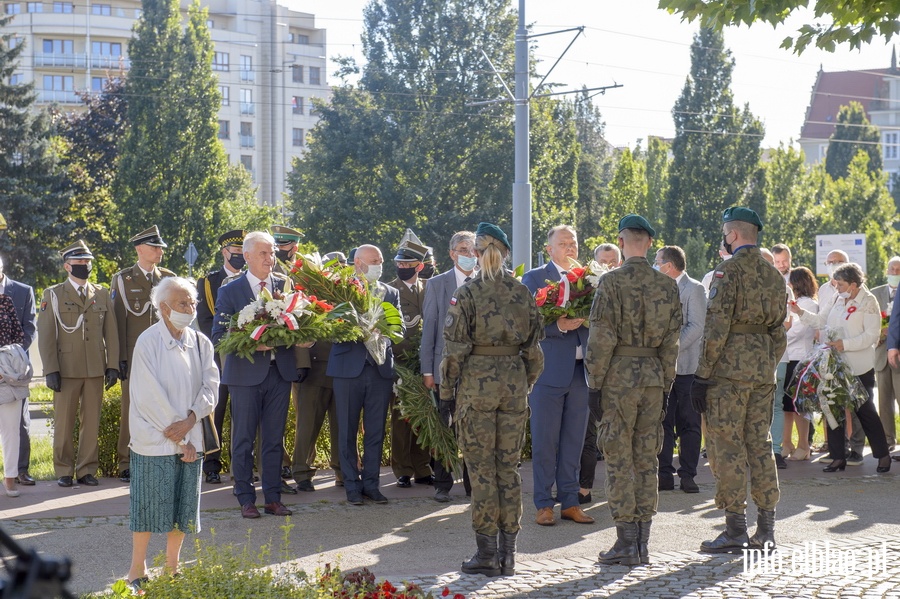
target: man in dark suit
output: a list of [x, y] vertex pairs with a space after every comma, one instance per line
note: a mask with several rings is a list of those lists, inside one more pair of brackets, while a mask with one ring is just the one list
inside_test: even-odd
[[[394, 347], [395, 359], [401, 364], [407, 364], [404, 355], [413, 352], [418, 355], [417, 334], [421, 327], [425, 288], [424, 281], [419, 279], [419, 274], [424, 267], [424, 259], [428, 248], [416, 242], [403, 239], [394, 258], [398, 277], [388, 284], [398, 290], [400, 304], [407, 330], [404, 340]], [[395, 399], [394, 406], [391, 412], [391, 465], [393, 473], [398, 479], [397, 486], [401, 488], [410, 488], [414, 477], [416, 484], [432, 484], [434, 480], [430, 464], [431, 460], [429, 451], [420, 446], [416, 435], [408, 421], [403, 418]]]
[[[394, 372], [392, 348], [388, 345], [384, 361], [380, 364], [371, 356], [363, 342], [347, 342], [333, 344], [326, 373], [333, 378], [334, 393], [337, 406], [341, 465], [348, 502], [354, 505], [362, 505], [364, 496], [377, 503], [387, 503], [387, 499], [379, 490], [380, 463], [385, 431], [385, 422], [392, 392]], [[368, 281], [370, 293], [377, 294], [400, 310], [398, 290], [378, 282], [382, 272], [383, 258], [380, 250], [372, 245], [361, 245], [355, 250], [354, 263], [357, 274]], [[361, 411], [364, 425], [364, 451], [362, 472], [358, 469], [356, 443]]]
[[[585, 524], [593, 523], [594, 519], [586, 514], [578, 504], [580, 463], [589, 413], [589, 395], [583, 361], [588, 339], [588, 329], [583, 326], [584, 319], [562, 317], [545, 328], [545, 337], [541, 344], [545, 359], [545, 366], [529, 397], [531, 412], [532, 456], [534, 479], [534, 504], [537, 509], [536, 522], [547, 527], [556, 523], [553, 511], [554, 501], [551, 490], [555, 483], [562, 518]], [[533, 269], [523, 276], [522, 282], [533, 294], [550, 281], [559, 281], [572, 266], [571, 260], [577, 259], [578, 245], [576, 231], [568, 225], [558, 225], [549, 231], [546, 249], [551, 259], [545, 266]]]
[[[197, 285], [199, 295], [197, 307], [197, 320], [200, 331], [211, 340], [216, 300], [219, 289], [227, 278], [240, 274], [245, 264], [242, 249], [243, 241], [246, 231], [242, 230], [231, 230], [218, 237], [223, 263], [222, 268], [212, 271], [206, 276], [199, 279]], [[221, 450], [204, 455], [203, 466], [206, 482], [213, 484], [221, 484]], [[213, 420], [218, 436], [222, 439], [224, 419], [228, 406], [229, 393], [227, 385], [221, 383]], [[222, 366], [220, 357], [217, 351], [213, 357], [221, 372]]]
[[707, 297], [705, 289], [701, 283], [689, 277], [685, 271], [686, 263], [684, 251], [679, 246], [665, 246], [656, 253], [654, 268], [677, 282], [682, 310], [682, 328], [680, 333], [675, 381], [666, 398], [666, 413], [663, 422], [664, 439], [659, 455], [658, 490], [673, 490], [676, 471], [673, 465], [674, 440], [679, 438], [679, 466], [677, 472], [680, 479], [680, 489], [686, 493], [699, 493], [699, 488], [695, 482], [700, 455], [701, 439], [701, 416], [691, 407], [690, 390], [699, 361], [706, 316]]
[[[4, 274], [4, 268], [2, 258], [0, 258], [0, 294], [4, 294], [10, 297], [13, 303], [20, 323], [24, 332], [24, 348], [27, 352], [34, 339], [37, 321], [33, 288], [27, 285], [11, 279]], [[30, 424], [28, 398], [23, 401], [23, 410], [20, 422], [20, 446], [18, 464], [18, 483], [29, 487], [35, 485], [35, 481], [28, 473], [31, 449], [29, 431]]]
[[[422, 316], [422, 339], [420, 351], [420, 361], [424, 384], [438, 396], [440, 415], [445, 425], [453, 427], [455, 410], [455, 398], [442, 398], [439, 393], [440, 385], [440, 366], [444, 346], [443, 331], [448, 308], [454, 291], [474, 276], [477, 262], [474, 251], [475, 234], [469, 231], [460, 231], [451, 236], [449, 254], [454, 263], [454, 268], [429, 280], [426, 288]], [[442, 503], [450, 501], [449, 492], [453, 485], [453, 474], [438, 461], [433, 464], [434, 472], [435, 500]], [[464, 465], [463, 476], [466, 495], [472, 494], [467, 470]]]
[[[253, 483], [253, 445], [257, 430], [261, 430], [261, 480], [265, 501], [265, 513], [286, 517], [293, 513], [281, 503], [281, 487], [280, 466], [282, 455], [282, 441], [290, 398], [291, 382], [297, 379], [297, 367], [294, 348], [260, 346], [254, 354], [253, 361], [230, 354], [225, 354], [221, 382], [229, 386], [232, 409], [232, 473], [234, 480], [234, 492], [241, 506], [243, 518], [258, 518], [260, 514], [256, 506], [256, 493]], [[246, 272], [220, 288], [216, 301], [216, 313], [212, 330], [212, 339], [215, 344], [225, 335], [232, 317], [257, 298], [262, 289], [283, 291], [286, 279], [272, 272], [275, 262], [275, 242], [271, 235], [260, 230], [246, 234], [242, 252], [249, 268]]]

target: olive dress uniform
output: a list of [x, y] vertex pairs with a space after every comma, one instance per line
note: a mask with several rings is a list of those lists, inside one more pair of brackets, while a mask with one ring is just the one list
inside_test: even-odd
[[[157, 267], [148, 275], [136, 264], [131, 267], [122, 270], [114, 275], [111, 284], [111, 290], [121, 350], [121, 360], [130, 364], [138, 336], [160, 319], [150, 300], [150, 291], [162, 278], [175, 276], [174, 272], [164, 268]], [[130, 397], [129, 392], [130, 381], [127, 372], [120, 369], [122, 394], [121, 403], [121, 416], [117, 449], [119, 471], [127, 478], [129, 466], [129, 445], [130, 441], [129, 420]]]
[[[402, 416], [394, 398], [394, 405], [391, 411], [391, 465], [393, 473], [398, 479], [402, 477], [415, 477], [416, 482], [433, 482], [430, 463], [431, 459], [429, 451], [418, 444], [417, 436], [408, 422]], [[405, 366], [404, 352], [414, 352], [418, 355], [418, 346], [413, 346], [411, 338], [417, 331], [421, 331], [421, 318], [423, 313], [425, 292], [424, 281], [418, 280], [411, 286], [397, 277], [388, 284], [399, 291], [399, 300], [403, 316], [406, 321], [406, 331], [404, 340], [396, 345], [394, 349], [395, 361]]]
[[[99, 466], [99, 426], [105, 373], [118, 368], [120, 348], [116, 317], [109, 292], [106, 288], [89, 282], [84, 285], [84, 299], [80, 296], [73, 279], [44, 289], [38, 322], [39, 349], [45, 374], [60, 373], [62, 390], [54, 393], [54, 418], [53, 455], [55, 472], [62, 486], [72, 486], [71, 477], [95, 476]], [[78, 449], [76, 454], [73, 435], [76, 419], [80, 421]], [[63, 478], [68, 478], [68, 484], [63, 484]]]
[[[788, 298], [782, 275], [764, 259], [756, 244], [733, 248], [733, 257], [717, 266], [712, 277], [702, 346], [692, 396], [699, 390], [704, 401], [695, 400], [695, 405], [705, 412], [707, 446], [716, 480], [716, 506], [726, 511], [726, 531], [715, 540], [701, 544], [701, 550], [709, 552], [740, 551], [746, 541], [752, 546], [761, 535], [773, 543], [774, 510], [780, 495], [770, 433], [775, 389], [774, 371], [786, 347], [785, 322]], [[753, 539], [747, 539], [745, 514], [748, 482], [758, 511], [758, 527]], [[725, 210], [723, 221], [741, 220], [753, 224], [761, 231], [762, 223], [754, 211], [737, 207]]]

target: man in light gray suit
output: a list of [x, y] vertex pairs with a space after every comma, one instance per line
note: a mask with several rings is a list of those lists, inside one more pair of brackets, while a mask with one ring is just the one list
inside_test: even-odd
[[684, 251], [678, 246], [665, 246], [657, 252], [653, 267], [676, 281], [682, 306], [683, 324], [679, 339], [679, 350], [676, 365], [676, 378], [666, 400], [666, 415], [663, 422], [664, 438], [661, 451], [658, 456], [659, 464], [659, 490], [673, 490], [675, 469], [673, 465], [673, 454], [676, 435], [680, 438], [679, 449], [679, 467], [677, 471], [680, 478], [680, 489], [686, 493], [698, 493], [699, 489], [694, 480], [699, 462], [701, 439], [701, 416], [692, 408], [690, 394], [691, 385], [698, 365], [707, 307], [706, 291], [701, 283], [689, 277], [685, 272], [686, 264]]
[[[876, 345], [875, 368], [879, 401], [878, 412], [885, 431], [888, 446], [894, 446], [896, 441], [895, 413], [895, 406], [900, 394], [900, 368], [894, 368], [888, 364], [886, 337], [888, 332], [885, 326]], [[894, 256], [889, 261], [887, 267], [887, 284], [872, 289], [872, 293], [876, 297], [881, 312], [890, 315], [896, 298], [896, 293], [900, 280], [900, 256]]]
[[[460, 231], [452, 235], [449, 246], [449, 254], [454, 263], [454, 268], [427, 281], [422, 312], [422, 336], [420, 352], [421, 369], [425, 386], [433, 391], [438, 398], [440, 415], [445, 424], [451, 427], [455, 408], [455, 401], [451, 398], [442, 399], [439, 395], [440, 383], [440, 366], [444, 345], [443, 334], [444, 324], [454, 291], [475, 276], [475, 269], [477, 262], [474, 251], [475, 234], [468, 231]], [[448, 471], [436, 460], [433, 465], [435, 493], [435, 500], [442, 503], [450, 501], [449, 492], [453, 484], [453, 473]], [[468, 496], [471, 492], [467, 470], [464, 467], [464, 486]]]

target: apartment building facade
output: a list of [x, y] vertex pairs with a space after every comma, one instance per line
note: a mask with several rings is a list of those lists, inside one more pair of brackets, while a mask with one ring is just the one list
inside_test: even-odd
[[[293, 160], [305, 151], [307, 134], [317, 121], [312, 102], [313, 98], [327, 99], [330, 94], [326, 79], [326, 30], [315, 27], [315, 15], [290, 10], [272, 0], [206, 0], [202, 5], [209, 10], [208, 23], [215, 50], [212, 68], [218, 77], [222, 103], [219, 113], [219, 135], [231, 163], [240, 163], [251, 173], [261, 205], [282, 206], [286, 178]], [[140, 0], [77, 0], [32, 2], [4, 0], [3, 12], [14, 17], [5, 29], [14, 36], [12, 44], [26, 44], [12, 82], [34, 82], [38, 106], [54, 104], [61, 110], [79, 110], [83, 107], [75, 91], [99, 92], [108, 78], [132, 66], [127, 47], [134, 25], [141, 15]], [[190, 0], [181, 0], [181, 7], [185, 20]]]

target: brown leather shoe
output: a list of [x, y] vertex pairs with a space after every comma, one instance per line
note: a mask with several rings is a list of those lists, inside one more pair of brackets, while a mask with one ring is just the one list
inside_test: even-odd
[[252, 502], [241, 506], [241, 514], [243, 518], [252, 519], [260, 518], [260, 514], [256, 506]]
[[34, 486], [36, 483], [35, 479], [31, 477], [27, 471], [20, 471], [17, 478], [18, 484], [26, 486]]
[[551, 507], [546, 507], [538, 510], [535, 521], [538, 525], [547, 526], [553, 526], [556, 522], [554, 515], [553, 508]]
[[594, 518], [586, 514], [580, 506], [576, 505], [561, 511], [561, 518], [567, 520], [573, 521], [577, 523], [590, 524], [595, 522]]
[[280, 502], [273, 502], [264, 505], [264, 512], [267, 514], [279, 516], [290, 516], [293, 512], [285, 506]]

